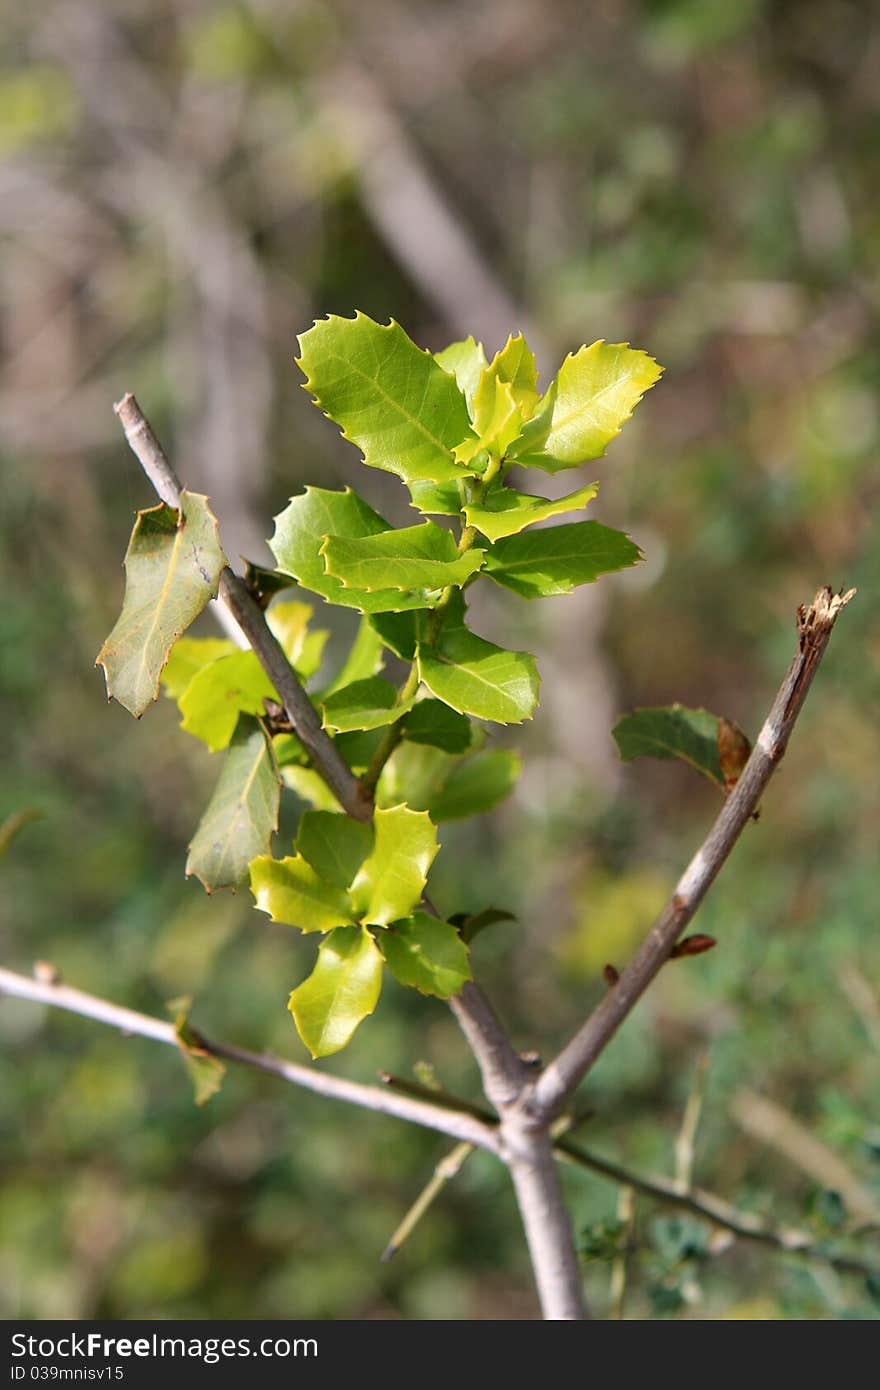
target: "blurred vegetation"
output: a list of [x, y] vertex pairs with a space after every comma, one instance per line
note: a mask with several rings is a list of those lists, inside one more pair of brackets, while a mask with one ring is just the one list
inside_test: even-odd
[[[584, 1087], [584, 1144], [641, 1170], [672, 1174], [675, 1139], [700, 1056], [710, 1057], [694, 1178], [733, 1201], [825, 1235], [837, 1218], [824, 1161], [749, 1128], [756, 1093], [802, 1127], [880, 1205], [878, 869], [878, 400], [876, 145], [880, 124], [880, 16], [855, 0], [603, 0], [530, 0], [352, 1], [67, 0], [23, 8], [4, 0], [0, 41], [3, 483], [0, 504], [0, 817], [33, 805], [45, 818], [24, 828], [1, 863], [0, 960], [25, 971], [43, 957], [80, 987], [158, 1014], [175, 995], [194, 994], [193, 1022], [222, 1039], [302, 1057], [284, 1002], [312, 958], [309, 943], [256, 915], [245, 895], [210, 898], [182, 875], [186, 844], [216, 773], [163, 701], [138, 725], [105, 701], [93, 659], [118, 610], [130, 514], [151, 497], [112, 420], [111, 401], [133, 388], [190, 485], [213, 495], [229, 551], [261, 560], [270, 517], [302, 483], [355, 484], [398, 522], [407, 512], [394, 478], [357, 478], [356, 456], [297, 389], [293, 336], [327, 311], [397, 317], [427, 347], [474, 331], [494, 350], [510, 329], [532, 329], [548, 374], [567, 349], [600, 336], [644, 347], [666, 365], [666, 377], [595, 472], [603, 487], [592, 514], [636, 536], [647, 563], [578, 597], [535, 604], [515, 644], [536, 650], [546, 683], [543, 711], [515, 737], [527, 766], [517, 797], [478, 830], [445, 830], [435, 897], [448, 912], [496, 904], [516, 910], [520, 924], [487, 931], [474, 951], [480, 977], [522, 1045], [553, 1049], [602, 989], [602, 964], [624, 962], [717, 808], [715, 789], [673, 764], [617, 766], [608, 730], [619, 709], [678, 700], [720, 711], [754, 733], [791, 654], [794, 609], [823, 583], [857, 585], [778, 778], [697, 921], [718, 949], [669, 967]], [[7, 1000], [0, 1005], [0, 1315], [8, 1317], [534, 1317], [536, 1305], [504, 1170], [481, 1154], [470, 1159], [390, 1266], [377, 1257], [443, 1150], [438, 1138], [238, 1072], [199, 1110], [179, 1058], [83, 1021]], [[787, 1319], [876, 1316], [865, 1282], [739, 1244], [712, 1252], [705, 1232], [639, 1198], [636, 1221], [652, 1253], [632, 1267], [626, 1315]], [[364, 1078], [429, 1061], [447, 1088], [474, 1093], [475, 1073], [447, 1010], [392, 988], [336, 1068]], [[608, 1255], [619, 1192], [603, 1180], [567, 1169], [564, 1179], [586, 1248]], [[500, 598], [480, 616], [486, 635], [511, 640], [514, 606]], [[609, 1260], [589, 1262], [586, 1285], [598, 1310], [607, 1307]]]

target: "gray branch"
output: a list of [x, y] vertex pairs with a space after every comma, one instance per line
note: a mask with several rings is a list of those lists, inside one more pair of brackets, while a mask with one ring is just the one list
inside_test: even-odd
[[782, 757], [816, 671], [823, 656], [838, 615], [855, 591], [834, 595], [828, 586], [820, 590], [810, 605], [799, 608], [797, 618], [798, 647], [742, 775], [726, 801], [706, 839], [689, 864], [637, 954], [570, 1042], [541, 1074], [525, 1104], [533, 1118], [555, 1116], [614, 1035], [666, 961], [726, 861], [745, 826], [754, 814], [765, 788]]
[[[199, 1032], [199, 1046], [215, 1057], [260, 1071], [312, 1092], [414, 1123], [493, 1151], [497, 1151], [496, 1129], [468, 1113], [460, 1112], [384, 1088], [369, 1086], [284, 1060], [267, 1053], [258, 1054], [231, 1045], [210, 1041]], [[125, 1034], [142, 1036], [167, 1045], [180, 1046], [178, 1036], [172, 1023], [122, 1007], [63, 984], [47, 972], [46, 978], [32, 979], [0, 967], [0, 994], [24, 999], [77, 1014], [118, 1029]]]

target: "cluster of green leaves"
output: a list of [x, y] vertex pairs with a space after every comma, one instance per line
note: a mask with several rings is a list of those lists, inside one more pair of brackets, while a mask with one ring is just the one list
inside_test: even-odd
[[[568, 356], [545, 393], [538, 392], [535, 358], [522, 337], [514, 335], [490, 362], [472, 337], [433, 355], [417, 347], [395, 321], [384, 326], [361, 314], [321, 320], [302, 336], [300, 364], [313, 400], [362, 452], [364, 465], [396, 474], [423, 520], [395, 529], [354, 491], [307, 487], [274, 521], [274, 572], [250, 567], [247, 578], [267, 608], [267, 620], [304, 685], [320, 672], [325, 632], [310, 628], [311, 607], [277, 597], [293, 585], [362, 615], [355, 641], [336, 679], [309, 690], [326, 730], [351, 768], [376, 795], [372, 825], [347, 818], [294, 734], [272, 715], [277, 695], [254, 654], [223, 640], [180, 637], [214, 593], [225, 561], [206, 500], [183, 493], [180, 511], [163, 506], [139, 515], [127, 556], [124, 612], [101, 653], [109, 692], [139, 716], [162, 684], [181, 710], [183, 728], [226, 757], [216, 789], [190, 847], [187, 867], [209, 890], [250, 883], [257, 907], [276, 920], [323, 936], [313, 973], [291, 994], [290, 1007], [301, 1037], [316, 1058], [338, 1050], [377, 1003], [385, 966], [404, 985], [447, 999], [470, 978], [466, 918], [447, 922], [424, 909], [423, 896], [441, 822], [489, 810], [511, 791], [520, 768], [515, 752], [488, 745], [492, 727], [530, 720], [538, 702], [539, 676], [531, 654], [504, 649], [470, 630], [466, 590], [482, 577], [526, 599], [557, 595], [637, 562], [641, 552], [628, 536], [590, 519], [536, 527], [556, 516], [581, 511], [597, 494], [593, 483], [554, 501], [519, 489], [510, 477], [512, 468], [557, 472], [599, 458], [662, 369], [644, 352], [599, 341]], [[276, 860], [270, 850], [285, 786], [311, 807], [301, 815], [293, 854]], [[409, 665], [409, 675], [399, 689], [381, 674], [388, 653]]]

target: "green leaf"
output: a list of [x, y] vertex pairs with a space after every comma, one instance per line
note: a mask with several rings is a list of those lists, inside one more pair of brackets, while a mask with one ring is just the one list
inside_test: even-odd
[[173, 1027], [186, 1069], [193, 1085], [195, 1102], [199, 1107], [204, 1106], [220, 1089], [227, 1068], [222, 1060], [207, 1050], [201, 1037], [189, 1024], [188, 1014], [192, 1001], [190, 997], [182, 997], [169, 1002], [168, 1008], [174, 1019]]
[[437, 699], [424, 699], [413, 706], [404, 723], [403, 730], [404, 738], [411, 742], [432, 746], [450, 753], [463, 753], [470, 748], [472, 741], [472, 727], [468, 718]]
[[334, 884], [319, 877], [302, 855], [276, 860], [266, 855], [253, 860], [250, 867], [251, 889], [258, 909], [268, 914], [273, 921], [293, 925], [305, 932], [319, 931], [325, 932], [336, 927], [353, 923], [354, 919], [345, 892]]
[[351, 490], [333, 491], [308, 487], [303, 494], [292, 499], [287, 508], [275, 518], [275, 534], [269, 543], [280, 567], [295, 576], [303, 587], [321, 595], [334, 604], [359, 609], [365, 612], [399, 611], [427, 606], [423, 596], [390, 589], [367, 594], [343, 586], [340, 580], [326, 573], [321, 548], [326, 537], [359, 539], [391, 531], [388, 523]]
[[370, 616], [369, 621], [381, 639], [382, 643], [403, 660], [412, 662], [415, 658], [417, 639], [417, 615], [413, 612], [405, 613], [378, 613]]
[[639, 708], [621, 717], [612, 731], [622, 761], [631, 761], [640, 756], [682, 759], [719, 786], [725, 788], [725, 779], [719, 759], [719, 718], [704, 709], [689, 709], [679, 704], [668, 707]]
[[390, 682], [380, 677], [372, 677], [366, 680], [357, 681], [327, 697], [322, 704], [324, 727], [332, 732], [346, 732], [375, 729], [393, 723], [413, 707], [415, 696], [398, 704], [397, 690]]
[[405, 802], [413, 810], [426, 811], [457, 759], [457, 755], [451, 754], [433, 746], [413, 743], [402, 740], [383, 769], [376, 791], [376, 803], [384, 809]]
[[329, 535], [322, 546], [327, 575], [337, 578], [346, 588], [371, 593], [384, 589], [411, 590], [439, 590], [451, 585], [461, 586], [483, 565], [484, 552], [474, 549], [461, 554], [451, 533], [427, 520], [420, 525], [361, 538], [352, 538]]
[[[360, 619], [356, 636], [342, 667], [336, 676], [323, 692], [324, 697], [356, 681], [370, 678], [381, 669], [383, 662], [383, 642], [378, 632], [366, 616]], [[398, 615], [382, 615], [393, 618]]]
[[374, 816], [375, 841], [372, 853], [363, 864], [351, 888], [351, 898], [356, 912], [363, 921], [380, 926], [408, 916], [421, 898], [430, 866], [438, 850], [437, 832], [427, 813], [414, 811], [404, 804], [386, 809], [377, 809]]
[[395, 321], [383, 326], [359, 312], [353, 320], [330, 315], [300, 337], [301, 356], [298, 363], [307, 378], [305, 385], [323, 411], [341, 427], [344, 437], [361, 448], [366, 465], [392, 472], [406, 482], [417, 478], [437, 482], [463, 475], [453, 460], [452, 451], [471, 430], [465, 398], [454, 380], [428, 353], [418, 348]]
[[488, 364], [482, 343], [477, 343], [471, 335], [464, 340], [453, 343], [441, 351], [434, 354], [434, 358], [444, 371], [453, 375], [469, 406], [471, 405], [481, 374]]
[[463, 601], [456, 607], [449, 605], [446, 625], [433, 645], [421, 644], [418, 649], [419, 676], [431, 693], [459, 712], [499, 723], [517, 723], [530, 718], [538, 702], [539, 678], [533, 657], [526, 653], [507, 651], [471, 633], [465, 625]]
[[307, 811], [300, 818], [296, 842], [296, 850], [310, 865], [321, 879], [342, 889], [348, 889], [363, 862], [372, 849], [374, 837], [372, 827], [342, 814], [319, 811]]
[[278, 640], [288, 659], [302, 680], [308, 680], [320, 667], [326, 642], [330, 633], [323, 629], [309, 631], [308, 625], [313, 613], [312, 606], [295, 601], [286, 601], [272, 604], [267, 614], [267, 624]]
[[217, 524], [204, 496], [182, 491], [179, 511], [164, 504], [138, 513], [125, 558], [126, 583], [123, 609], [95, 662], [104, 669], [108, 694], [138, 718], [158, 694], [160, 674], [175, 642], [217, 593], [220, 575], [227, 562], [217, 537]]
[[439, 484], [427, 482], [413, 482], [409, 484], [409, 490], [412, 498], [411, 505], [424, 514], [433, 515], [447, 515], [458, 516], [461, 510], [462, 500], [458, 480]]
[[160, 676], [160, 681], [168, 696], [176, 700], [183, 694], [192, 679], [203, 667], [224, 656], [233, 654], [240, 649], [231, 640], [220, 638], [181, 638], [175, 643], [167, 663]]
[[424, 994], [446, 999], [459, 992], [463, 985], [472, 978], [468, 957], [468, 948], [453, 925], [422, 912], [418, 912], [406, 920], [396, 922], [379, 936], [378, 945], [392, 973], [399, 982]]
[[221, 657], [197, 671], [178, 701], [184, 730], [203, 741], [213, 752], [226, 747], [232, 738], [240, 713], [256, 714], [263, 712], [263, 698], [278, 698], [274, 689], [253, 651], [235, 650], [232, 654]]
[[277, 828], [281, 781], [268, 743], [260, 724], [242, 717], [235, 731], [217, 785], [190, 846], [186, 866], [186, 876], [197, 876], [208, 892], [225, 887], [234, 888], [247, 881], [249, 863], [257, 856], [268, 852], [273, 831]]
[[521, 760], [516, 753], [506, 749], [491, 749], [480, 753], [454, 766], [428, 806], [429, 814], [434, 821], [439, 822], [463, 818], [488, 811], [509, 795], [518, 780], [521, 770]]
[[482, 503], [465, 506], [464, 511], [468, 525], [475, 527], [493, 542], [520, 532], [527, 527], [556, 515], [581, 509], [596, 496], [598, 485], [592, 484], [556, 500], [527, 495], [506, 487], [500, 487], [488, 493]]
[[523, 417], [515, 399], [510, 383], [497, 378], [490, 367], [483, 373], [473, 401], [474, 435], [455, 448], [455, 458], [461, 465], [472, 465], [479, 472], [478, 456], [484, 449], [499, 459], [519, 435], [523, 425]]
[[587, 521], [546, 528], [500, 540], [487, 552], [486, 573], [494, 581], [527, 598], [566, 594], [578, 585], [594, 581], [598, 576], [633, 565], [641, 558], [641, 551], [624, 533], [602, 526], [599, 522]]
[[553, 472], [600, 457], [647, 390], [659, 379], [663, 369], [649, 356], [624, 344], [608, 344], [601, 340], [566, 357], [553, 385], [538, 408], [535, 419], [542, 421], [547, 433], [543, 439], [535, 432], [524, 431], [521, 445], [512, 450], [520, 466], [537, 467]]
[[537, 386], [537, 369], [534, 355], [521, 334], [509, 336], [506, 346], [497, 353], [488, 370], [499, 380], [510, 384], [514, 399], [523, 419], [528, 420], [534, 413], [539, 397]]
[[331, 1055], [345, 1046], [362, 1020], [375, 1009], [381, 990], [383, 959], [368, 930], [358, 927], [343, 927], [333, 931], [320, 946], [316, 965], [311, 975], [291, 993], [288, 1006], [293, 1016], [300, 1037], [314, 1058]]

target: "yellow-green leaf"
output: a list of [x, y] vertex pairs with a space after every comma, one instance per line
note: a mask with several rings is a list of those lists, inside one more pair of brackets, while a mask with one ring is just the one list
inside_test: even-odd
[[418, 911], [406, 920], [396, 922], [377, 937], [377, 943], [392, 973], [399, 982], [424, 994], [446, 999], [459, 992], [464, 984], [472, 978], [467, 945], [452, 924]]
[[351, 887], [351, 900], [357, 915], [365, 922], [380, 926], [408, 916], [420, 900], [425, 887], [428, 871], [438, 851], [437, 832], [427, 813], [414, 811], [404, 804], [386, 809], [377, 809], [374, 816], [375, 841], [372, 852], [362, 865]]
[[354, 918], [346, 893], [334, 884], [319, 877], [302, 855], [276, 860], [266, 855], [253, 860], [250, 867], [251, 889], [258, 909], [268, 914], [273, 921], [298, 926], [303, 932], [328, 931], [338, 926], [354, 923]]
[[464, 511], [468, 525], [474, 526], [493, 542], [518, 533], [536, 523], [557, 515], [581, 509], [596, 496], [598, 485], [594, 483], [556, 500], [527, 495], [507, 487], [500, 487], [488, 493], [482, 502], [465, 506]]
[[373, 1012], [380, 996], [382, 977], [383, 959], [368, 930], [360, 927], [342, 927], [331, 932], [321, 944], [313, 973], [290, 994], [289, 1006], [300, 1037], [314, 1058], [331, 1055], [345, 1046], [362, 1020]]

